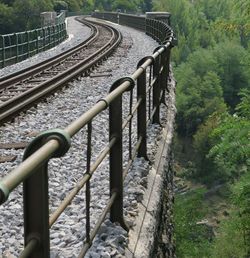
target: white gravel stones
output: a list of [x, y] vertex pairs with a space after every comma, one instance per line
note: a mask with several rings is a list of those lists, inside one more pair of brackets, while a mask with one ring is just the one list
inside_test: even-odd
[[[151, 53], [158, 44], [142, 33], [132, 29], [118, 26], [124, 37], [122, 45], [112, 56], [96, 69], [93, 73], [112, 73], [112, 77], [85, 77], [73, 82], [68, 86], [24, 114], [20, 115], [13, 123], [8, 123], [0, 128], [0, 136], [1, 142], [11, 142], [30, 141], [34, 133], [54, 128], [63, 128], [78, 117], [96, 103], [99, 99], [107, 94], [111, 85], [117, 78], [132, 74], [139, 59]], [[71, 150], [62, 158], [50, 160], [49, 171], [50, 183], [49, 187], [50, 197], [50, 211], [53, 212], [58, 205], [82, 175], [86, 167], [86, 128], [73, 138]], [[85, 197], [83, 188], [77, 196], [51, 229], [51, 258], [78, 257], [85, 235]], [[23, 247], [22, 197], [21, 186], [10, 195], [8, 202], [0, 207], [0, 257], [17, 257]], [[129, 226], [133, 226], [134, 218], [137, 214], [137, 207], [147, 186], [147, 174], [150, 163], [141, 158], [136, 160], [125, 181], [124, 200], [125, 216]], [[101, 227], [100, 231], [86, 257], [90, 258], [111, 257], [124, 257], [125, 249], [127, 242], [127, 233], [120, 226], [112, 224], [107, 218], [105, 222]], [[109, 197], [108, 160], [104, 161], [91, 179], [91, 226], [93, 227], [106, 203]], [[92, 151], [93, 155], [92, 161], [94, 161], [97, 153], [101, 151], [107, 142], [108, 136], [108, 124], [107, 120], [108, 112], [107, 109], [93, 121]], [[18, 155], [15, 163], [8, 163], [0, 164], [0, 176], [4, 175], [14, 168], [21, 161], [23, 150], [0, 150], [0, 155]], [[160, 130], [160, 126], [152, 125], [148, 131], [149, 156], [152, 160], [155, 149], [155, 139]], [[127, 144], [127, 137], [123, 140]], [[125, 100], [130, 98], [126, 95]], [[79, 29], [82, 31], [82, 25]]]

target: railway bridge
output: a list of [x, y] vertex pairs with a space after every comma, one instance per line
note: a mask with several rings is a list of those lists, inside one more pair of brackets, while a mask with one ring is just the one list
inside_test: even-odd
[[[170, 23], [170, 13], [148, 13], [146, 17], [117, 13], [96, 13], [86, 19], [78, 18], [90, 31], [90, 37], [79, 45], [59, 55], [32, 67], [23, 69], [0, 79], [0, 109], [1, 137], [6, 141], [0, 143], [6, 149], [25, 149], [22, 161], [11, 157], [2, 157], [0, 187], [0, 207], [1, 211], [0, 248], [3, 257], [32, 257], [36, 258], [63, 257], [174, 257], [174, 245], [172, 235], [173, 174], [171, 167], [171, 146], [174, 128], [175, 108], [175, 83], [170, 64], [170, 53], [176, 42]], [[104, 85], [100, 88], [79, 84], [83, 77], [94, 80], [101, 77], [109, 77], [109, 73], [116, 68], [107, 69], [110, 54], [116, 55], [116, 50], [120, 46], [128, 51], [132, 43], [126, 42], [119, 30], [120, 26], [129, 26], [152, 37], [157, 43], [153, 53], [147, 53], [139, 59], [131, 74], [126, 71], [108, 85]], [[20, 139], [33, 138], [30, 143], [25, 142], [13, 143], [8, 142], [13, 134], [8, 128], [14, 128], [12, 123], [19, 120], [20, 116], [33, 118], [39, 107], [46, 110], [46, 117], [40, 117], [44, 125], [53, 112], [47, 104], [51, 101], [55, 101], [59, 90], [69, 94], [63, 101], [58, 98], [57, 107], [62, 117], [68, 115], [72, 117], [72, 121], [64, 126], [36, 132], [34, 123], [32, 133], [28, 127], [21, 133]], [[76, 102], [74, 107], [68, 107], [67, 99], [74, 101], [77, 95], [84, 94], [81, 102], [87, 103], [83, 112], [79, 110], [80, 103]], [[24, 243], [16, 243], [16, 234], [24, 237]], [[72, 233], [73, 241], [68, 239], [68, 232]], [[15, 216], [21, 216], [20, 220], [15, 222]], [[6, 250], [7, 246], [11, 247], [12, 253]], [[73, 97], [74, 86], [78, 91]], [[103, 87], [109, 92], [103, 95]], [[102, 94], [95, 100], [99, 90]], [[119, 64], [123, 63], [121, 55]], [[61, 238], [67, 239], [62, 243]]]

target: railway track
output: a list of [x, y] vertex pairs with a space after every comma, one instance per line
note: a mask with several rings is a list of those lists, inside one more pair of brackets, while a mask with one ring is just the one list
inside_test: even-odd
[[79, 76], [83, 74], [88, 74], [90, 70], [104, 59], [108, 57], [121, 41], [121, 35], [119, 31], [110, 26], [99, 23], [77, 19], [81, 22], [90, 27], [92, 32], [89, 38], [77, 46], [63, 53], [29, 68], [23, 70], [2, 78], [0, 78], [0, 125], [9, 120], [22, 111], [32, 106], [43, 98], [49, 95]]

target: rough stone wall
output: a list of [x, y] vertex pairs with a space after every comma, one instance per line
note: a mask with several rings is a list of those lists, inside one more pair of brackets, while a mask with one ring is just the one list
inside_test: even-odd
[[163, 258], [172, 258], [176, 257], [175, 254], [175, 248], [173, 236], [174, 227], [173, 226], [173, 215], [174, 193], [174, 173], [172, 168], [173, 162], [172, 156], [168, 163], [166, 163], [165, 169], [165, 173], [166, 177], [164, 181], [164, 189], [162, 199], [162, 205], [160, 215], [160, 221], [157, 232], [155, 247], [152, 257]]

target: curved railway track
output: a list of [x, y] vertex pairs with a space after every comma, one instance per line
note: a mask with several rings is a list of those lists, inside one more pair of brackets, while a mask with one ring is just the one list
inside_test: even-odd
[[20, 71], [5, 77], [0, 78], [0, 125], [9, 120], [22, 111], [32, 106], [40, 100], [79, 76], [84, 73], [88, 73], [91, 69], [94, 66], [107, 57], [118, 46], [121, 41], [121, 35], [119, 31], [112, 27], [104, 24], [77, 19], [81, 22], [90, 27], [92, 32], [89, 38], [77, 46], [63, 53], [29, 68]]

